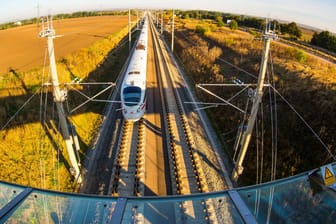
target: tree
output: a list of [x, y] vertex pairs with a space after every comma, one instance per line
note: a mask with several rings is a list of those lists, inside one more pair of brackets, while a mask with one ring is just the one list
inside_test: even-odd
[[223, 20], [221, 16], [217, 16], [219, 17], [216, 17], [217, 26], [220, 27], [224, 26], [224, 24]]
[[233, 30], [237, 30], [238, 28], [238, 24], [236, 20], [231, 20], [230, 25], [230, 29]]
[[302, 31], [300, 30], [295, 22], [290, 22], [292, 23], [289, 23], [287, 27], [288, 29], [288, 35], [289, 33], [292, 37], [296, 38], [300, 38], [302, 35]]
[[311, 40], [311, 44], [324, 48], [331, 51], [336, 52], [336, 37], [332, 35], [329, 31], [322, 31], [322, 32], [314, 34]]
[[297, 39], [301, 37], [302, 35], [302, 31], [300, 30], [295, 22], [292, 22], [288, 24], [280, 24], [281, 33], [285, 34], [286, 33], [290, 35], [293, 39]]
[[188, 13], [184, 13], [186, 14], [183, 14], [182, 18], [185, 19], [189, 19], [190, 18]]
[[203, 35], [208, 32], [209, 32], [209, 28], [208, 27], [204, 27], [200, 25], [197, 25], [196, 28], [195, 32], [196, 31], [197, 33], [201, 33]]

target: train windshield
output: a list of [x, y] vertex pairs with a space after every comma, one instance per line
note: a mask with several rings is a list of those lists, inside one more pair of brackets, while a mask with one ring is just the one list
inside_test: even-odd
[[138, 104], [140, 102], [141, 98], [141, 89], [140, 87], [132, 86], [128, 86], [130, 87], [126, 87], [123, 91], [123, 94], [124, 102], [126, 106], [134, 106]]

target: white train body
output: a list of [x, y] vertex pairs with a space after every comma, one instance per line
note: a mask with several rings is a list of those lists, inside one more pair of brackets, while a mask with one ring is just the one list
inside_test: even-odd
[[143, 26], [141, 30], [141, 33], [137, 42], [136, 47], [132, 56], [129, 64], [122, 84], [121, 93], [122, 110], [123, 116], [126, 120], [135, 121], [139, 120], [144, 114], [146, 109], [146, 84], [147, 62], [148, 33], [148, 20], [147, 15], [144, 20]]

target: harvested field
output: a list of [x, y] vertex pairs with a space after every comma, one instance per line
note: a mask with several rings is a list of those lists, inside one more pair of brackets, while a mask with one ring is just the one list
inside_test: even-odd
[[[53, 23], [56, 34], [64, 36], [55, 39], [55, 50], [56, 60], [61, 58], [68, 54], [80, 49], [86, 47], [96, 41], [114, 33], [120, 30], [128, 24], [128, 16], [101, 16], [99, 17], [91, 17], [57, 20]], [[41, 29], [37, 24], [33, 24], [0, 31], [0, 39], [1, 43], [0, 48], [0, 55], [2, 55], [0, 62], [0, 74], [7, 73], [11, 67], [15, 70], [23, 72], [43, 65], [46, 45], [46, 41], [45, 38], [41, 38], [37, 35]]]
[[[29, 102], [0, 134], [3, 144], [0, 144], [0, 180], [37, 187], [65, 191], [73, 191], [73, 181], [69, 172], [68, 157], [57, 126], [57, 121], [53, 122], [52, 103], [51, 94], [45, 93], [45, 119], [41, 121], [40, 101], [38, 96], [32, 98]], [[87, 80], [114, 81], [128, 55], [128, 44], [118, 45], [128, 33], [127, 24], [127, 17], [113, 16], [109, 17], [95, 17], [54, 21], [54, 26], [58, 34], [64, 34], [65, 36], [55, 39], [55, 53], [58, 60], [57, 67], [60, 83], [70, 81], [75, 77]], [[33, 96], [43, 81], [42, 67], [46, 45], [46, 39], [37, 39], [38, 30], [36, 26], [24, 26], [4, 31], [20, 40], [20, 47], [6, 35], [6, 42], [0, 46], [8, 46], [7, 50], [11, 52], [2, 57], [7, 60], [6, 68], [12, 67], [11, 72], [0, 73], [0, 126], [4, 127], [5, 123], [13, 116], [18, 109], [28, 98]], [[80, 155], [85, 155], [85, 151], [89, 148], [92, 140], [95, 135], [95, 131], [100, 124], [103, 104], [87, 104], [69, 118], [76, 126], [81, 146]], [[78, 94], [70, 90], [67, 95], [70, 108], [83, 100]], [[99, 85], [82, 90], [88, 95], [92, 95], [103, 88]], [[14, 47], [21, 52], [8, 61], [9, 56], [12, 56]], [[41, 170], [44, 170], [46, 178], [44, 184], [40, 181]], [[24, 53], [23, 59], [16, 59]], [[40, 167], [47, 163], [46, 168]], [[55, 175], [59, 175], [56, 181]]]

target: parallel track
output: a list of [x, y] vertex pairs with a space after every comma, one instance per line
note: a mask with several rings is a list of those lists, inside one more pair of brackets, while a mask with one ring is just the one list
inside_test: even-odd
[[[198, 152], [189, 123], [176, 82], [174, 79], [173, 71], [170, 67], [172, 63], [163, 43], [153, 24], [150, 21], [150, 34], [153, 40], [154, 54], [159, 91], [162, 111], [159, 112], [161, 119], [161, 126], [155, 125], [144, 118], [135, 123], [126, 121], [120, 116], [116, 116], [115, 125], [116, 130], [110, 146], [111, 150], [107, 156], [111, 162], [105, 170], [110, 172], [108, 180], [104, 180], [104, 189], [107, 189], [106, 194], [120, 197], [135, 196], [145, 196], [148, 189], [149, 183], [146, 184], [146, 175], [160, 171], [150, 170], [146, 170], [146, 163], [145, 158], [149, 158], [147, 166], [151, 159], [151, 153], [155, 153], [156, 158], [162, 159], [166, 165], [164, 172], [169, 172], [170, 176], [165, 182], [168, 186], [166, 186], [168, 192], [174, 195], [176, 194], [185, 195], [210, 191], [203, 171], [201, 159]], [[196, 200], [176, 204], [173, 208], [175, 216], [175, 223], [218, 223], [214, 209], [214, 203], [211, 199], [198, 201]], [[151, 133], [162, 138], [161, 146], [164, 152], [163, 155], [156, 152], [151, 152], [146, 155], [146, 132]], [[142, 206], [134, 205], [131, 210], [132, 213], [124, 216], [134, 217], [126, 222], [144, 222], [144, 211], [147, 209]], [[158, 160], [149, 167], [159, 169], [157, 165], [160, 161]], [[154, 186], [159, 183], [153, 182], [156, 184], [150, 183]], [[108, 182], [105, 188], [105, 181]], [[116, 113], [120, 115], [120, 111]]]
[[[164, 46], [157, 38], [153, 38], [157, 54], [157, 64], [162, 65], [159, 80], [161, 88], [164, 94], [164, 117], [167, 136], [166, 135], [167, 148], [169, 155], [170, 171], [171, 173], [173, 193], [176, 194], [190, 194], [194, 193], [209, 192], [198, 154], [195, 151], [195, 145], [185, 113], [182, 103], [171, 75], [171, 72], [168, 66], [170, 63], [163, 51]], [[195, 220], [197, 223], [203, 220], [209, 223], [216, 223], [215, 212], [211, 201], [202, 201], [199, 203], [189, 201], [191, 202], [180, 203], [178, 207], [175, 207], [176, 222], [187, 222], [189, 223]], [[151, 29], [153, 37], [157, 37], [158, 35], [152, 23], [151, 24]], [[193, 217], [192, 221], [189, 217]]]

